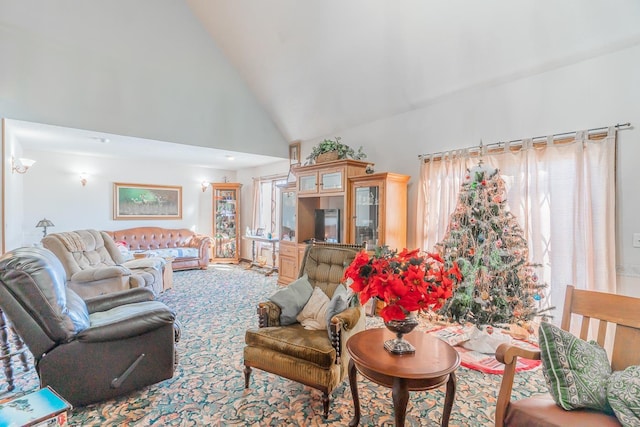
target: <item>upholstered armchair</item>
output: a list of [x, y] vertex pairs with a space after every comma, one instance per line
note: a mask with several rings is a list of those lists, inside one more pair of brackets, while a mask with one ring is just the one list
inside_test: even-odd
[[[511, 396], [518, 357], [536, 360], [556, 360], [563, 365], [562, 369], [551, 366], [543, 368], [555, 373], [553, 381], [559, 380], [553, 392], [563, 394], [562, 405], [580, 406], [587, 405], [577, 395], [583, 383], [592, 399], [606, 399], [598, 393], [605, 393], [609, 404], [623, 417], [626, 410], [625, 389], [631, 390], [633, 407], [637, 409], [640, 398], [633, 390], [637, 383], [635, 378], [625, 386], [625, 375], [631, 375], [625, 368], [639, 368], [632, 365], [640, 365], [640, 299], [621, 295], [576, 289], [572, 286], [567, 286], [564, 309], [560, 328], [555, 328], [555, 334], [547, 333], [541, 339], [540, 347], [546, 354], [538, 350], [527, 350], [512, 344], [501, 344], [496, 351], [496, 359], [506, 365], [498, 397], [495, 418], [495, 427], [512, 426], [533, 426], [540, 427], [563, 426], [621, 426], [620, 422], [611, 412], [578, 407], [567, 410], [557, 404], [551, 394], [539, 395], [511, 402]], [[608, 354], [609, 361], [601, 348], [588, 347], [589, 351], [577, 357], [578, 371], [572, 372], [566, 366], [573, 358], [580, 342], [562, 343], [570, 334], [563, 332], [570, 330], [572, 319], [581, 321], [579, 338], [586, 341], [590, 332], [597, 332], [595, 339], [600, 347], [608, 348], [607, 332], [613, 333]], [[612, 375], [597, 388], [586, 385], [603, 373], [589, 368], [591, 356], [602, 364], [610, 364]], [[571, 386], [562, 386], [563, 378], [572, 378]], [[637, 418], [622, 424], [633, 425], [638, 422]], [[554, 330], [553, 326], [542, 327], [540, 331]], [[551, 352], [552, 347], [562, 351]], [[553, 347], [545, 342], [554, 343]]]
[[[249, 387], [250, 377], [253, 367], [319, 389], [323, 394], [324, 417], [327, 418], [330, 404], [330, 393], [347, 377], [348, 359], [345, 344], [349, 337], [365, 328], [365, 316], [364, 311], [355, 298], [355, 304], [332, 316], [327, 316], [329, 321], [328, 330], [307, 330], [298, 322], [285, 326], [281, 325], [282, 308], [273, 301], [261, 302], [258, 307], [259, 327], [247, 330], [245, 337], [244, 360], [245, 388]], [[298, 281], [307, 279], [313, 290], [318, 286], [331, 300], [342, 280], [344, 271], [362, 248], [354, 245], [328, 244], [315, 243], [307, 247], [300, 270]]]
[[33, 356], [41, 387], [50, 386], [73, 405], [80, 406], [121, 395], [172, 377], [175, 366], [175, 343], [180, 334], [174, 311], [155, 299], [150, 289], [139, 288], [100, 296], [84, 300], [66, 285], [66, 273], [61, 263], [55, 255], [46, 249], [33, 247], [17, 249], [0, 256], [0, 307], [8, 317]]
[[158, 257], [131, 260], [126, 261], [113, 240], [107, 233], [94, 230], [79, 230], [69, 232], [53, 233], [46, 236], [42, 239], [43, 246], [53, 252], [62, 263], [65, 270], [68, 281], [67, 285], [82, 297], [87, 298], [99, 295], [138, 287], [149, 288], [157, 295], [163, 290], [162, 276], [165, 260]]

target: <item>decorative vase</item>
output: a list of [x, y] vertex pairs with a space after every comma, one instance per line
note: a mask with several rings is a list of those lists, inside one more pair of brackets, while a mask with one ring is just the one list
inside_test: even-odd
[[393, 354], [400, 354], [415, 353], [415, 347], [402, 337], [404, 335], [410, 332], [418, 325], [418, 321], [416, 317], [412, 312], [404, 320], [392, 320], [384, 323], [388, 329], [396, 334], [396, 338], [384, 342], [384, 349]]

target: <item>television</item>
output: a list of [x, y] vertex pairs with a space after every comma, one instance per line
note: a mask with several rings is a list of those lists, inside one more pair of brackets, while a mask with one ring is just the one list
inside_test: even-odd
[[315, 218], [315, 238], [317, 241], [321, 241], [333, 243], [340, 243], [340, 209], [315, 209], [314, 220]]

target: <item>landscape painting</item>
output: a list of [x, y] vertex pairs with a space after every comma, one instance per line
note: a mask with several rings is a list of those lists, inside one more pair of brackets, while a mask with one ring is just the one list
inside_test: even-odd
[[140, 184], [114, 183], [114, 220], [149, 219], [182, 219], [182, 186], [176, 186], [152, 185]]

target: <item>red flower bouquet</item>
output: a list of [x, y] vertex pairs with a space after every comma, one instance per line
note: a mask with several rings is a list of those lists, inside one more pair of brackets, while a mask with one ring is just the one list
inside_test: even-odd
[[384, 247], [378, 249], [372, 257], [365, 251], [361, 251], [346, 270], [343, 279], [350, 283], [350, 287], [359, 295], [361, 303], [365, 304], [370, 298], [375, 297], [385, 302], [385, 306], [379, 313], [386, 323], [393, 320], [403, 320], [410, 312], [418, 310], [438, 310], [446, 300], [452, 296], [453, 286], [463, 278], [456, 262], [447, 270], [440, 255], [422, 252], [418, 249], [410, 251], [406, 249], [399, 253]]

